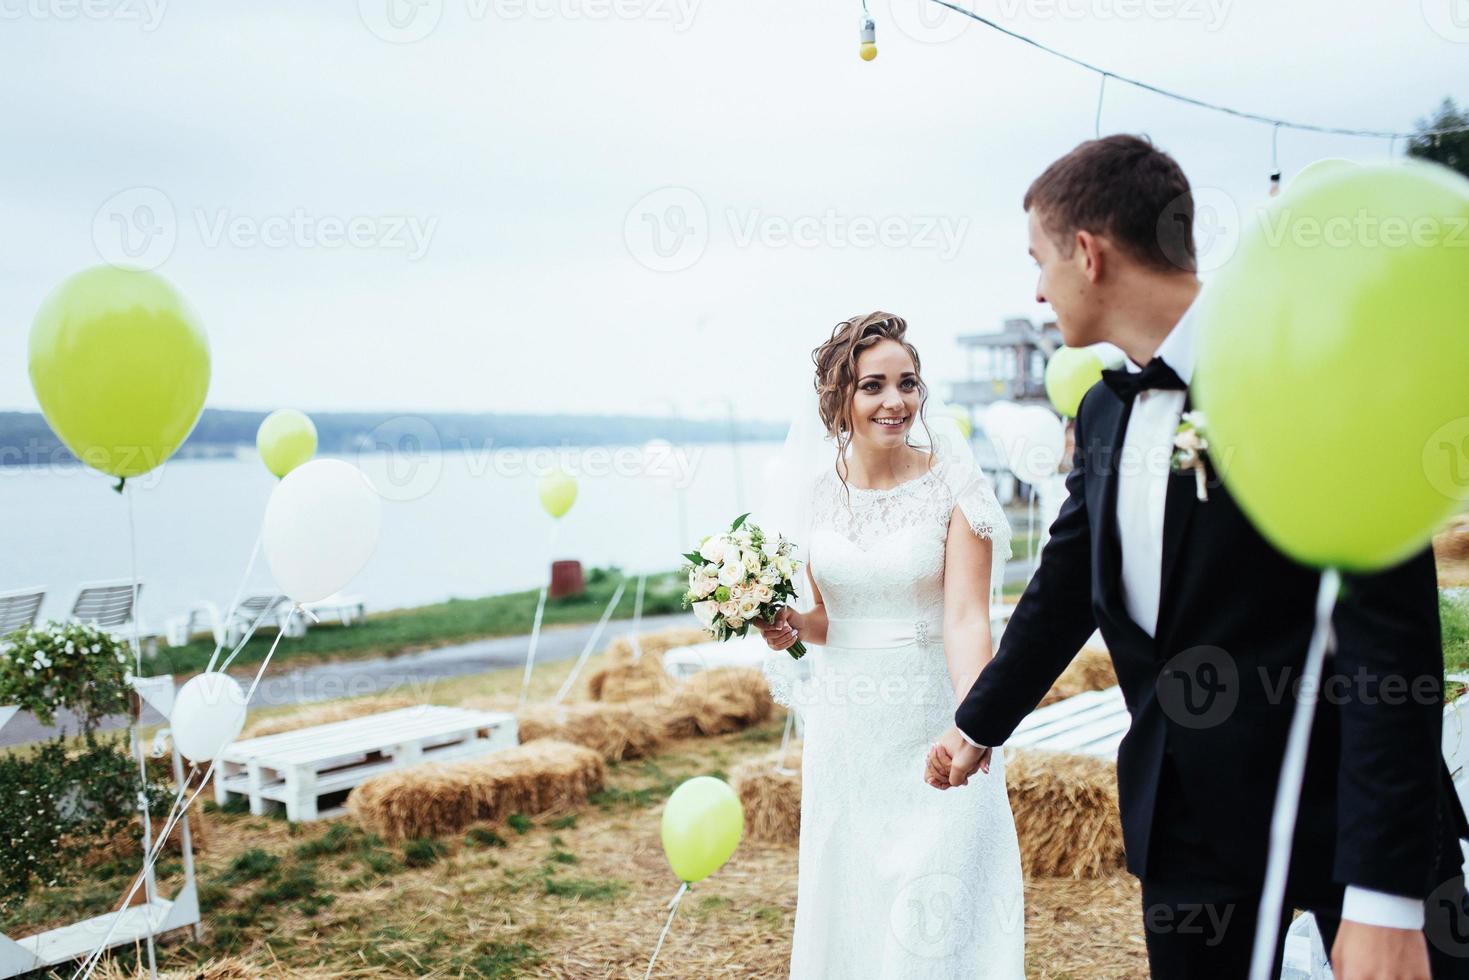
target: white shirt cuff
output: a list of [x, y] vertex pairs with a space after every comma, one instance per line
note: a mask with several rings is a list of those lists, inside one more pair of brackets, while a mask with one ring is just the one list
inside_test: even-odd
[[1348, 886], [1345, 890], [1341, 919], [1367, 925], [1415, 930], [1423, 930], [1425, 922], [1424, 902], [1413, 898], [1380, 892], [1356, 886]]
[[964, 740], [974, 747], [983, 749], [988, 747], [980, 744], [970, 737], [960, 729], [960, 733]]

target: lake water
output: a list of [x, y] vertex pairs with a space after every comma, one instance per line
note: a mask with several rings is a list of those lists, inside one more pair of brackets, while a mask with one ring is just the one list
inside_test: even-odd
[[[578, 558], [586, 566], [616, 564], [631, 570], [673, 568], [699, 535], [719, 529], [752, 504], [768, 460], [779, 453], [779, 442], [668, 447], [650, 452], [639, 447], [362, 454], [352, 457], [385, 496], [380, 544], [372, 561], [347, 590], [364, 596], [372, 610], [535, 587], [545, 580], [551, 558]], [[174, 462], [129, 483], [136, 519], [144, 625], [161, 632], [165, 620], [204, 598], [227, 606], [248, 562], [274, 481], [255, 457]], [[128, 505], [106, 477], [80, 467], [0, 467], [0, 591], [36, 585], [48, 588], [42, 617], [63, 618], [82, 582], [129, 578]], [[578, 475], [579, 497], [550, 544], [553, 521], [538, 505], [536, 478], [557, 460]], [[273, 589], [272, 579], [262, 556], [248, 584], [254, 592]]]

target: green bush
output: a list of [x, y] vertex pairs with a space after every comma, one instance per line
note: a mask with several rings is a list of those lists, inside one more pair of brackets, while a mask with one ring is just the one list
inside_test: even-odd
[[0, 705], [19, 705], [48, 727], [55, 723], [55, 710], [65, 707], [77, 715], [83, 732], [93, 730], [104, 716], [124, 714], [128, 708], [130, 651], [108, 633], [89, 625], [49, 623], [10, 634], [0, 652]]
[[[48, 886], [76, 880], [83, 856], [135, 819], [139, 780], [137, 765], [127, 753], [124, 737], [100, 738], [87, 731], [79, 751], [69, 751], [65, 735], [0, 758], [0, 870], [0, 913], [8, 913], [36, 885]], [[158, 812], [171, 801], [165, 787], [154, 784], [149, 791], [150, 810]]]

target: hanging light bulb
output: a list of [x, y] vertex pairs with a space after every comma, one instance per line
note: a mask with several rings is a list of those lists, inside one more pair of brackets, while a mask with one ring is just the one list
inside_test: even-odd
[[1270, 176], [1268, 196], [1274, 198], [1280, 193], [1282, 173], [1277, 170], [1272, 172]]
[[863, 61], [872, 61], [877, 55], [877, 49], [875, 39], [875, 22], [871, 16], [864, 14], [861, 24], [859, 54]]

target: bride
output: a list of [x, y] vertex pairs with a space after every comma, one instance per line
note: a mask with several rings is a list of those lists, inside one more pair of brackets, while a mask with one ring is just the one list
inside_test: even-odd
[[930, 404], [903, 318], [879, 312], [842, 322], [813, 354], [818, 405], [793, 425], [782, 459], [781, 481], [797, 507], [778, 526], [806, 550], [809, 590], [805, 612], [787, 608], [762, 632], [771, 649], [782, 652], [799, 638], [810, 645], [809, 676], [799, 677], [788, 654], [768, 655], [766, 668], [776, 700], [801, 712], [804, 726], [798, 896], [790, 971], [793, 980], [946, 980], [957, 977], [1002, 980], [1024, 975], [1022, 876], [1001, 758], [964, 793], [944, 793], [925, 785], [923, 773], [928, 744], [951, 726], [955, 708], [992, 655], [988, 597], [1009, 555], [1009, 526], [952, 416]]

